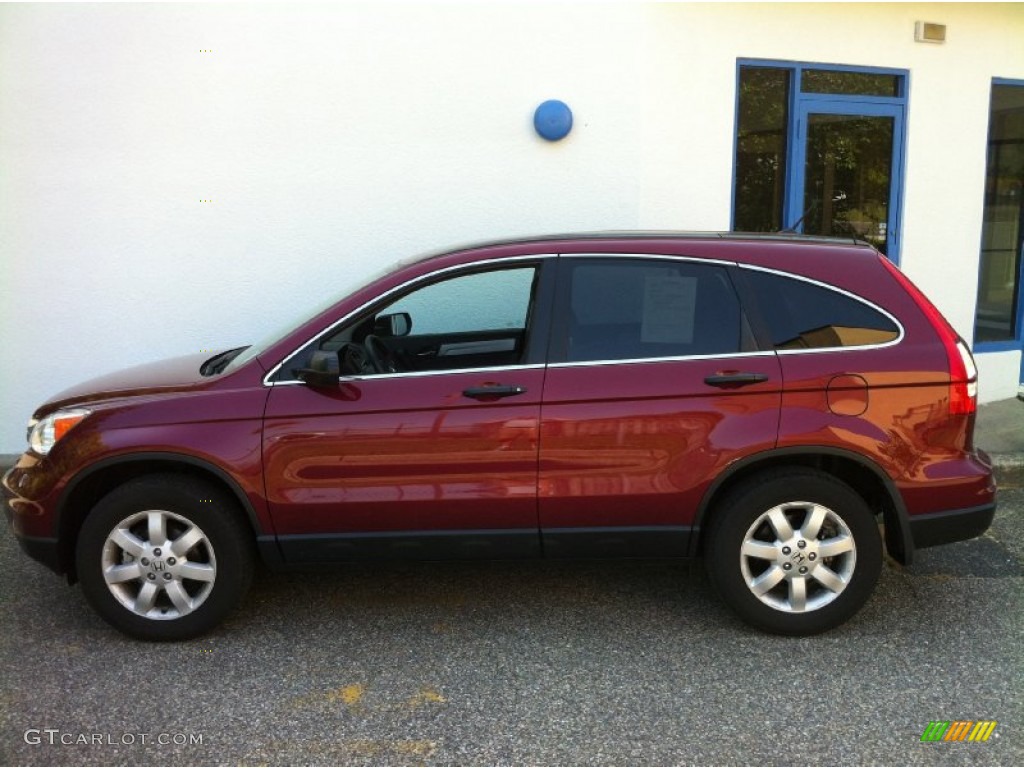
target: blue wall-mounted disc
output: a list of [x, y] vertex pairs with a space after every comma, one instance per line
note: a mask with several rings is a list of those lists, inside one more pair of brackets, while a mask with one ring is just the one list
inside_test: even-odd
[[534, 126], [538, 134], [543, 138], [549, 141], [557, 141], [562, 139], [570, 132], [573, 122], [572, 113], [569, 107], [563, 102], [559, 100], [549, 100], [540, 104], [537, 108], [534, 115]]

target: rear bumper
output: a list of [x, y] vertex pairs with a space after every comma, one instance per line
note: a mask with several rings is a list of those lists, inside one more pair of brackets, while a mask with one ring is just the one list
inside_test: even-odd
[[[990, 458], [984, 451], [976, 450], [956, 457], [930, 463], [925, 466], [921, 477], [899, 484], [898, 489], [903, 502], [903, 509], [898, 511], [900, 531], [904, 551], [902, 556], [892, 555], [904, 565], [912, 564], [914, 550], [971, 539], [983, 534], [992, 524], [997, 504], [997, 489]], [[935, 512], [939, 505], [947, 508]]]
[[993, 503], [980, 506], [909, 517], [910, 532], [915, 550], [974, 538], [985, 532], [990, 526], [993, 520], [997, 504]]

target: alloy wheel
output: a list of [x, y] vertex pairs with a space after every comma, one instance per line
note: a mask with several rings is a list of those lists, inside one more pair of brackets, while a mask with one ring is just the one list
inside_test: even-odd
[[135, 615], [149, 619], [178, 619], [195, 611], [211, 594], [217, 577], [217, 564], [213, 548], [203, 530], [183, 516], [163, 510], [145, 510], [125, 518], [110, 531], [102, 548], [101, 567], [107, 587], [118, 602]]
[[848, 525], [836, 512], [822, 505], [808, 502], [796, 501], [778, 505], [761, 514], [747, 530], [740, 549], [740, 565], [745, 585], [762, 603], [774, 609], [789, 613], [804, 613], [819, 609], [835, 601], [849, 585], [856, 566], [857, 552], [854, 537]]

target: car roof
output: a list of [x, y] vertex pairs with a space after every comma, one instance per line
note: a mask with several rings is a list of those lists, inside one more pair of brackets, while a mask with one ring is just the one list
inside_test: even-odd
[[776, 245], [850, 247], [860, 250], [872, 248], [868, 242], [852, 237], [807, 235], [789, 232], [747, 232], [648, 230], [607, 230], [515, 236], [506, 238], [475, 241], [416, 254], [398, 261], [385, 270], [385, 274], [406, 267], [460, 254], [498, 249], [525, 247], [538, 253], [548, 246], [555, 248], [560, 244], [573, 244], [573, 250], [601, 243], [613, 248], [624, 243], [657, 242], [663, 244], [677, 243], [702, 244], [754, 243], [759, 242]]
[[810, 235], [790, 232], [753, 232], [707, 231], [643, 230], [608, 230], [528, 236], [495, 241], [490, 244], [511, 244], [544, 241], [584, 240], [665, 239], [705, 240], [724, 239], [783, 240], [787, 241], [841, 244], [855, 244], [864, 242], [851, 237], [837, 237]]
[[697, 241], [734, 240], [839, 245], [868, 245], [865, 241], [852, 237], [819, 236], [788, 232], [677, 231], [673, 230], [607, 230], [531, 235], [481, 241], [430, 253], [436, 255], [500, 246], [567, 242], [673, 240]]

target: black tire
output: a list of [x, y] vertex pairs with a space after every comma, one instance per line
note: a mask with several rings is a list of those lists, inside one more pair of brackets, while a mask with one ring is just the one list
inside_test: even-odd
[[811, 470], [791, 469], [762, 473], [731, 490], [713, 509], [704, 554], [708, 576], [725, 602], [748, 624], [771, 633], [794, 636], [813, 635], [837, 627], [853, 616], [870, 597], [882, 568], [882, 545], [875, 517], [862, 498], [846, 484], [829, 475]]
[[183, 640], [202, 635], [218, 625], [240, 602], [251, 584], [255, 561], [253, 537], [236, 500], [218, 486], [185, 475], [161, 474], [136, 478], [115, 489], [97, 503], [82, 525], [76, 547], [77, 572], [85, 597], [101, 617], [117, 629], [136, 638], [160, 641]]

